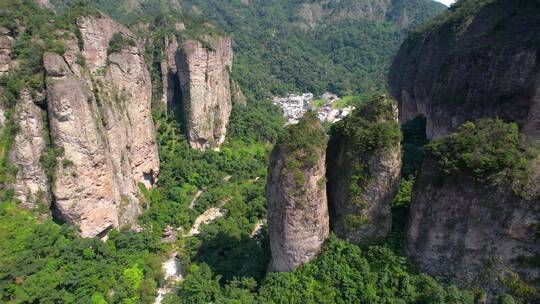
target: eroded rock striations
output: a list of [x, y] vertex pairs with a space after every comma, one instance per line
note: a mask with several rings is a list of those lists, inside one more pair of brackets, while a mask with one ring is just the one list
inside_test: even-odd
[[50, 188], [47, 175], [42, 165], [41, 160], [42, 155], [47, 146], [47, 133], [45, 125], [46, 114], [39, 106], [35, 104], [32, 96], [27, 90], [23, 90], [15, 107], [13, 121], [17, 123], [16, 133], [12, 147], [9, 152], [9, 159], [10, 165], [14, 167], [16, 171], [14, 183], [9, 186], [13, 189], [15, 197], [25, 207], [31, 209], [37, 209], [41, 215], [46, 215], [49, 213], [50, 201], [51, 201]]
[[427, 117], [427, 134], [430, 139], [447, 135], [464, 122], [485, 117], [500, 117], [506, 120], [518, 122], [526, 135], [533, 139], [540, 139], [540, 54], [538, 50], [540, 39], [536, 29], [540, 28], [540, 6], [534, 1], [483, 1], [468, 0], [459, 2], [447, 12], [413, 32], [403, 45], [394, 61], [390, 74], [390, 83], [392, 95], [399, 101], [400, 119], [403, 124], [421, 113]]
[[383, 238], [390, 232], [392, 221], [390, 205], [397, 191], [400, 179], [401, 159], [400, 134], [398, 119], [397, 104], [382, 95], [365, 104], [361, 108], [357, 109], [347, 118], [333, 126], [330, 140], [328, 146], [327, 162], [328, 196], [330, 210], [332, 230], [340, 237], [359, 244], [367, 244], [372, 243]]
[[219, 37], [212, 43], [203, 44], [198, 41], [189, 40], [184, 43], [177, 55], [176, 60], [183, 103], [184, 121], [189, 142], [192, 147], [201, 150], [218, 148], [225, 141], [226, 130], [232, 109], [232, 105], [229, 73], [232, 66], [233, 55], [230, 37]]
[[60, 152], [52, 186], [57, 216], [76, 225], [84, 238], [102, 235], [112, 228], [132, 226], [141, 210], [139, 198], [138, 182], [152, 188], [156, 180], [159, 169], [155, 132], [151, 114], [151, 82], [142, 49], [131, 32], [105, 16], [79, 18], [78, 23], [84, 48], [80, 50], [75, 35], [67, 35], [65, 55], [45, 53], [44, 64], [47, 74], [47, 98], [50, 128], [53, 144]]
[[174, 112], [178, 119], [182, 120], [191, 147], [199, 150], [218, 149], [225, 139], [233, 102], [245, 105], [246, 99], [237, 83], [230, 76], [233, 60], [233, 53], [230, 37], [214, 36], [207, 36], [199, 37], [200, 41], [185, 39], [182, 34], [186, 27], [182, 22], [175, 25], [176, 34], [171, 35], [165, 39], [162, 58], [160, 64], [163, 91], [162, 104], [170, 112]]
[[325, 240], [329, 233], [329, 219], [326, 194], [325, 169], [325, 158], [326, 140], [324, 131], [315, 115], [308, 113], [299, 123], [288, 128], [271, 153], [266, 194], [268, 205], [268, 224], [272, 259], [270, 267], [271, 271], [291, 271], [302, 264], [308, 262], [318, 255]]
[[417, 264], [420, 270], [448, 282], [467, 288], [476, 287], [486, 288], [491, 294], [505, 292], [524, 298], [534, 296], [534, 287], [538, 288], [540, 247], [538, 235], [540, 224], [540, 198], [538, 190], [540, 186], [540, 159], [523, 155], [523, 148], [519, 146], [517, 127], [510, 128], [500, 121], [481, 121], [475, 124], [469, 122], [455, 134], [445, 139], [430, 144], [427, 156], [416, 183], [410, 208], [410, 215], [406, 249], [408, 254]]
[[0, 76], [4, 75], [9, 71], [11, 63], [11, 56], [14, 39], [11, 35], [9, 29], [2, 27], [0, 27]]

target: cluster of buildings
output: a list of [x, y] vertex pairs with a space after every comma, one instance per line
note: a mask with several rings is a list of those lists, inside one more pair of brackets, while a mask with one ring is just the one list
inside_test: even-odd
[[[320, 99], [315, 102], [313, 93], [305, 93], [301, 95], [290, 94], [286, 97], [274, 97], [272, 100], [273, 104], [278, 106], [283, 109], [284, 116], [287, 120], [287, 124], [295, 124], [307, 111], [312, 110], [316, 112], [318, 117], [321, 122], [325, 122], [334, 123], [342, 119], [351, 113], [354, 109], [354, 107], [350, 106], [340, 109], [333, 106], [334, 103], [340, 99], [337, 95], [327, 92], [320, 96]], [[319, 104], [324, 101], [324, 104]]]

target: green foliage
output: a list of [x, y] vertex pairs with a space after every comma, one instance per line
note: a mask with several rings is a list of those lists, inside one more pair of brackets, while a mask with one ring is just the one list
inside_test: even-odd
[[507, 291], [513, 296], [517, 298], [523, 299], [527, 302], [531, 303], [539, 299], [538, 291], [534, 287], [530, 286], [524, 281], [520, 277], [517, 273], [509, 273], [501, 278], [501, 282]]
[[454, 4], [445, 12], [414, 29], [411, 37], [415, 37], [417, 35], [426, 35], [435, 29], [439, 30], [440, 32], [455, 33], [462, 29], [468, 21], [476, 15], [480, 10], [482, 8], [490, 3], [494, 2], [494, 0], [460, 0]]
[[246, 106], [235, 105], [230, 119], [230, 124], [228, 129], [229, 135], [232, 139], [241, 139], [250, 142], [268, 142], [272, 143], [277, 141], [280, 132], [285, 121], [282, 114], [282, 110], [265, 100], [259, 101], [249, 100]]
[[352, 150], [357, 155], [363, 155], [370, 154], [376, 151], [382, 151], [395, 145], [401, 138], [401, 132], [399, 128], [399, 124], [394, 120], [394, 101], [388, 100], [383, 96], [379, 96], [365, 103], [359, 108], [354, 111], [349, 117], [335, 124], [331, 130], [331, 136], [338, 140], [350, 143]]
[[364, 251], [356, 246], [331, 236], [322, 253], [316, 260], [303, 266], [291, 273], [270, 273], [260, 284], [257, 291], [254, 283], [244, 279], [236, 279], [225, 285], [219, 285], [220, 277], [213, 274], [210, 268], [203, 264], [190, 269], [190, 273], [176, 295], [167, 303], [345, 303], [475, 303], [472, 293], [441, 285], [427, 275], [416, 275], [411, 273], [404, 258], [398, 257], [385, 247], [370, 247]]
[[319, 93], [329, 90], [344, 95], [369, 92], [386, 88], [386, 72], [393, 55], [397, 50], [407, 31], [395, 16], [404, 10], [414, 25], [443, 11], [443, 6], [423, 1], [398, 1], [391, 3], [387, 20], [379, 21], [368, 18], [335, 18], [332, 14], [320, 18], [325, 21], [310, 27], [306, 18], [302, 17], [304, 5], [324, 6], [328, 9], [337, 9], [335, 15], [346, 14], [355, 9], [355, 1], [344, 1], [322, 4], [311, 1], [255, 1], [248, 5], [236, 0], [186, 0], [182, 2], [187, 10], [206, 17], [233, 36], [235, 44], [235, 63], [232, 71], [235, 78], [246, 91], [248, 95], [260, 98], [284, 94], [296, 91], [308, 91]]
[[[458, 172], [462, 171], [472, 175], [479, 181], [489, 181], [494, 183], [514, 181], [519, 183], [522, 188], [527, 182], [529, 163], [537, 152], [529, 147], [520, 133], [516, 123], [506, 123], [498, 119], [484, 119], [476, 122], [468, 122], [464, 124], [453, 134], [445, 138], [433, 141], [427, 146], [427, 151], [437, 159], [440, 170], [445, 174], [452, 176]], [[513, 189], [519, 193], [519, 188]]]
[[126, 299], [141, 298], [145, 287], [141, 278], [145, 278], [147, 283], [154, 281], [152, 292], [154, 294], [156, 277], [160, 277], [161, 268], [146, 267], [160, 252], [159, 239], [145, 233], [120, 233], [112, 230], [108, 242], [103, 242], [98, 239], [81, 239], [75, 236], [73, 229], [57, 225], [50, 220], [38, 221], [31, 213], [20, 208], [11, 202], [0, 203], [0, 301], [20, 303], [106, 303], [121, 303]]
[[108, 49], [107, 50], [107, 54], [117, 53], [121, 51], [124, 48], [130, 46], [135, 46], [136, 44], [134, 40], [130, 37], [127, 37], [122, 34], [117, 32], [118, 33], [114, 33], [109, 43]]
[[300, 162], [300, 167], [305, 167], [309, 168], [315, 166], [321, 152], [326, 149], [326, 135], [315, 113], [313, 112], [307, 112], [298, 124], [287, 127], [280, 137], [276, 146], [283, 154], [287, 156], [287, 163], [286, 167], [298, 167], [294, 165], [296, 162]]

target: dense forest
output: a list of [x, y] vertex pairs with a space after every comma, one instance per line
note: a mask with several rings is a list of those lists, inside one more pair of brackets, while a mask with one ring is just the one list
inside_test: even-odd
[[[134, 32], [146, 39], [145, 51], [153, 82], [153, 117], [156, 127], [161, 174], [154, 189], [141, 188], [144, 198], [144, 212], [139, 219], [140, 232], [111, 230], [106, 240], [79, 238], [72, 227], [18, 207], [9, 189], [0, 187], [0, 303], [154, 303], [158, 288], [165, 283], [161, 264], [171, 251], [178, 251], [186, 276], [175, 291], [167, 296], [163, 303], [475, 303], [486, 296], [483, 290], [465, 290], [445, 284], [417, 271], [404, 254], [405, 225], [414, 182], [424, 155], [426, 120], [420, 117], [402, 126], [403, 168], [399, 192], [392, 204], [393, 228], [388, 238], [373, 246], [357, 246], [331, 235], [317, 259], [290, 273], [267, 273], [270, 256], [268, 234], [264, 225], [260, 233], [253, 234], [254, 230], [267, 216], [265, 188], [269, 154], [274, 143], [284, 136], [282, 112], [265, 99], [271, 95], [302, 91], [370, 94], [386, 89], [386, 74], [392, 56], [411, 27], [442, 11], [444, 7], [422, 0], [397, 1], [382, 20], [348, 18], [308, 24], [299, 12], [304, 4], [317, 1], [246, 1], [185, 0], [179, 3], [172, 1], [92, 1], [91, 5], [78, 1], [52, 1], [56, 11], [40, 8], [30, 0], [0, 1], [1, 25], [17, 31], [21, 22], [27, 28], [15, 46], [14, 57], [20, 62], [17, 70], [0, 79], [0, 86], [7, 88], [2, 96], [3, 104], [14, 106], [21, 88], [28, 87], [38, 93], [43, 84], [42, 53], [47, 52], [64, 53], [63, 44], [47, 34], [59, 29], [76, 31], [75, 21], [77, 17], [102, 11], [132, 27]], [[234, 38], [235, 60], [231, 73], [249, 98], [247, 106], [234, 104], [225, 144], [217, 151], [200, 151], [191, 149], [181, 126], [181, 120], [157, 105], [161, 97], [158, 47], [176, 20], [187, 24], [189, 38], [228, 33]], [[224, 210], [224, 215], [203, 227], [197, 236], [181, 236], [173, 243], [161, 243], [163, 231], [171, 228], [186, 232], [206, 209], [217, 206]], [[7, 127], [3, 132], [0, 165], [0, 183], [8, 182], [10, 177], [6, 156], [14, 131]], [[346, 1], [324, 1], [327, 10], [348, 9]], [[57, 166], [52, 146], [49, 152], [51, 157], [42, 160], [47, 167]], [[502, 294], [496, 300], [502, 304], [516, 303], [510, 295]], [[399, 18], [402, 9], [412, 12], [406, 25]], [[445, 149], [436, 142], [428, 146], [432, 154]], [[150, 32], [136, 27], [145, 21], [150, 25]], [[118, 38], [116, 47], [129, 43]]]
[[[424, 0], [391, 1], [383, 6], [372, 0], [360, 5], [352, 1], [269, 1], [251, 1], [247, 2], [234, 0], [220, 1], [209, 0], [148, 1], [94, 1], [95, 5], [112, 16], [126, 23], [135, 23], [153, 16], [163, 19], [181, 16], [208, 20], [232, 36], [235, 52], [234, 77], [250, 96], [261, 98], [298, 91], [308, 91], [319, 94], [327, 90], [344, 95], [373, 92], [386, 88], [386, 76], [392, 58], [408, 31], [422, 22], [442, 12], [445, 6], [432, 1]], [[57, 5], [76, 2], [68, 0], [53, 0]], [[321, 15], [314, 20], [312, 11], [321, 9]], [[364, 16], [362, 10], [370, 11]]]

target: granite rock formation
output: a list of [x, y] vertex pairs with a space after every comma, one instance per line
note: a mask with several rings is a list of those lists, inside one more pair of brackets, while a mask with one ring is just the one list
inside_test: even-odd
[[225, 141], [226, 130], [232, 109], [232, 104], [230, 82], [230, 70], [232, 66], [233, 55], [230, 37], [220, 37], [211, 43], [203, 44], [199, 41], [188, 40], [182, 46], [176, 57], [176, 63], [181, 90], [185, 126], [189, 142], [192, 147], [201, 150], [218, 148]]
[[14, 38], [11, 35], [9, 30], [3, 27], [0, 27], [0, 76], [5, 75], [9, 71], [11, 63], [11, 59], [12, 47], [14, 42]]
[[[540, 275], [540, 269], [537, 262], [540, 255], [540, 243], [538, 239], [538, 229], [540, 225], [540, 158], [531, 158], [525, 168], [527, 176], [519, 181], [501, 171], [492, 172], [490, 176], [479, 178], [472, 173], [480, 171], [461, 167], [456, 171], [449, 172], [443, 165], [447, 163], [447, 158], [436, 156], [430, 152], [423, 164], [416, 182], [410, 207], [410, 214], [406, 248], [407, 254], [417, 265], [420, 271], [425, 272], [446, 282], [469, 288], [476, 287], [486, 289], [490, 295], [505, 292], [512, 294], [518, 281], [523, 293], [538, 290], [538, 279]], [[501, 132], [495, 131], [487, 147], [491, 149], [496, 137], [501, 136]], [[485, 159], [490, 158], [489, 150], [479, 154]], [[454, 152], [447, 155], [453, 160], [459, 158]], [[526, 181], [520, 191], [515, 191], [522, 182]], [[469, 150], [481, 153], [482, 149], [468, 148]], [[470, 158], [471, 154], [467, 151], [464, 159]], [[484, 134], [491, 131], [483, 129]]]
[[270, 157], [270, 161], [266, 195], [268, 206], [268, 225], [272, 258], [270, 270], [279, 272], [290, 271], [316, 257], [329, 233], [329, 219], [326, 194], [325, 171], [325, 153], [326, 143], [325, 134], [317, 118], [313, 115], [308, 113], [297, 125], [290, 126], [275, 147]]
[[350, 116], [334, 125], [328, 146], [327, 161], [327, 181], [332, 230], [340, 237], [359, 244], [367, 244], [372, 243], [383, 238], [390, 232], [392, 220], [390, 205], [397, 191], [400, 179], [401, 157], [400, 136], [397, 106], [395, 102], [382, 96], [374, 99], [353, 112]]
[[[45, 53], [44, 64], [47, 74], [47, 96], [50, 130], [54, 147], [61, 151], [52, 187], [55, 200], [54, 209], [56, 216], [77, 226], [82, 237], [102, 236], [111, 228], [132, 227], [141, 209], [138, 182], [150, 187], [154, 186], [159, 170], [159, 162], [154, 127], [151, 115], [151, 81], [142, 49], [131, 32], [106, 16], [79, 18], [78, 23], [84, 48], [80, 50], [75, 35], [67, 35], [65, 55]], [[118, 50], [111, 51], [110, 44], [115, 34], [118, 41], [123, 41]]]
[[485, 117], [498, 117], [519, 123], [523, 131], [529, 138], [540, 139], [540, 56], [538, 49], [540, 38], [535, 29], [540, 28], [540, 7], [536, 1], [484, 1], [466, 0], [460, 2], [444, 14], [422, 26], [410, 35], [401, 48], [392, 66], [390, 74], [390, 83], [392, 95], [399, 101], [400, 121], [403, 123], [422, 113], [427, 119], [427, 134], [430, 139], [447, 135], [464, 122]]
[[10, 185], [14, 192], [15, 197], [25, 208], [36, 209], [43, 215], [48, 215], [51, 199], [50, 190], [50, 186], [46, 172], [42, 165], [41, 160], [42, 155], [47, 147], [47, 133], [45, 125], [46, 113], [39, 106], [35, 104], [32, 96], [27, 90], [23, 90], [15, 107], [13, 120], [17, 123], [16, 133], [12, 147], [9, 152], [9, 161], [11, 165], [15, 167], [16, 171], [14, 184]]

